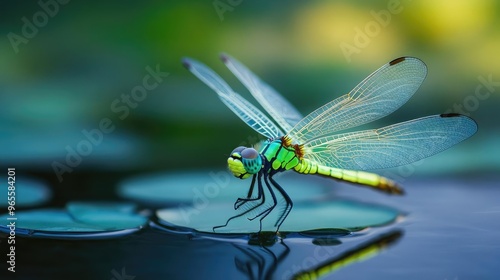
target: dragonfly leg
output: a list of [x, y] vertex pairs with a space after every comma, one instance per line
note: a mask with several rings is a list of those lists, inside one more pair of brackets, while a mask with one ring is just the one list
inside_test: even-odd
[[282, 213], [280, 217], [275, 224], [276, 227], [278, 232], [280, 225], [284, 222], [288, 215], [290, 213], [293, 206], [293, 202], [292, 201], [288, 195], [284, 190], [272, 177], [274, 174], [269, 175], [269, 179], [274, 187], [279, 191], [285, 200], [286, 204], [285, 208]]
[[236, 215], [229, 218], [224, 225], [216, 226], [213, 227], [213, 231], [215, 232], [215, 229], [219, 228], [226, 227], [230, 221], [234, 219], [245, 215], [256, 209], [261, 206], [265, 203], [265, 197], [262, 184], [262, 174], [265, 172], [259, 172], [258, 174], [258, 178], [256, 179], [258, 186], [258, 196], [261, 200], [254, 206], [253, 206], [239, 214]]
[[262, 229], [262, 220], [269, 215], [276, 206], [277, 205], [277, 201], [276, 196], [272, 188], [269, 183], [268, 178], [268, 173], [265, 173], [264, 176], [264, 181], [271, 195], [273, 200], [273, 204], [269, 207], [254, 217], [253, 218], [249, 218], [249, 220], [253, 220], [259, 217], [260, 217], [260, 228], [259, 233]]
[[235, 203], [234, 205], [234, 209], [236, 210], [240, 208], [243, 205], [250, 201], [255, 201], [261, 199], [261, 192], [259, 192], [257, 197], [255, 198], [250, 197], [252, 196], [252, 195], [256, 180], [257, 174], [252, 177], [252, 181], [250, 186], [249, 191], [246, 198], [238, 198]]

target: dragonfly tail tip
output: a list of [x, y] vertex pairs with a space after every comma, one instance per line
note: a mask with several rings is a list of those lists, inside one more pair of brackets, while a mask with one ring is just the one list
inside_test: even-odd
[[405, 193], [404, 189], [397, 187], [395, 187], [392, 191], [391, 195], [392, 194], [397, 195], [405, 195]]

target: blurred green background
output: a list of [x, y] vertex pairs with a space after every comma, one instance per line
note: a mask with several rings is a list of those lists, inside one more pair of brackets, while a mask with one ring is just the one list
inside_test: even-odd
[[[500, 3], [492, 0], [468, 1], [464, 0], [376, 1], [144, 1], [43, 1], [3, 3], [0, 21], [0, 132], [1, 138], [0, 165], [39, 175], [53, 182], [60, 181], [53, 170], [64, 165], [63, 184], [88, 182], [90, 177], [95, 185], [107, 176], [156, 171], [171, 171], [200, 168], [223, 169], [229, 152], [240, 144], [250, 145], [257, 141], [257, 135], [227, 109], [212, 91], [181, 66], [181, 60], [185, 55], [202, 61], [219, 73], [239, 93], [256, 103], [219, 60], [219, 52], [227, 52], [242, 62], [291, 101], [304, 115], [327, 102], [347, 92], [370, 73], [392, 59], [406, 55], [418, 57], [427, 64], [429, 71], [426, 81], [412, 99], [398, 111], [369, 126], [375, 127], [423, 116], [450, 111], [468, 114], [478, 122], [480, 132], [468, 141], [418, 166], [416, 172], [455, 172], [473, 174], [499, 171], [500, 164], [498, 112], [500, 101]], [[142, 85], [148, 66], [170, 74], [125, 114], [112, 108], [113, 102], [120, 102], [122, 94], [129, 95], [136, 86]], [[69, 165], [67, 157], [70, 150], [84, 149], [86, 138], [81, 130], [94, 131], [103, 119], [110, 119], [115, 130], [104, 134], [101, 142], [90, 147], [91, 151]]]

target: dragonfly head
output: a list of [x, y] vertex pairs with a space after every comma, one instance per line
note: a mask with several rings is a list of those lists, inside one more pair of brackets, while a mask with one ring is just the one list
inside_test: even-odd
[[262, 160], [261, 156], [258, 151], [253, 148], [250, 148], [241, 146], [234, 149], [228, 159], [228, 167], [235, 177], [242, 179], [246, 179], [259, 172], [262, 167]]

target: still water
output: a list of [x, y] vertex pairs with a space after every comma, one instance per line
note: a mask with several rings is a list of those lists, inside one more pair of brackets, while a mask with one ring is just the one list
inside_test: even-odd
[[[335, 204], [339, 201], [347, 201], [360, 205], [371, 205], [375, 211], [396, 210], [398, 214], [396, 218], [371, 227], [347, 230], [331, 228], [325, 231], [293, 232], [283, 232], [278, 238], [273, 234], [254, 235], [201, 233], [185, 227], [179, 228], [160, 219], [153, 214], [144, 228], [131, 234], [100, 240], [70, 239], [51, 239], [19, 236], [16, 243], [16, 271], [15, 275], [3, 269], [1, 279], [218, 279], [282, 279], [319, 277], [328, 279], [500, 279], [500, 200], [499, 175], [476, 177], [436, 177], [426, 180], [414, 178], [405, 183], [406, 195], [402, 197], [392, 197], [362, 188], [334, 182], [333, 192], [322, 194], [323, 189], [312, 190], [310, 195], [321, 205], [328, 201], [317, 197], [326, 196]], [[230, 216], [234, 210], [229, 207], [221, 212]], [[2, 256], [7, 249], [3, 238], [1, 244]], [[332, 184], [330, 180], [320, 181], [314, 184]], [[300, 219], [315, 220], [310, 217], [295, 217], [300, 224]]]

